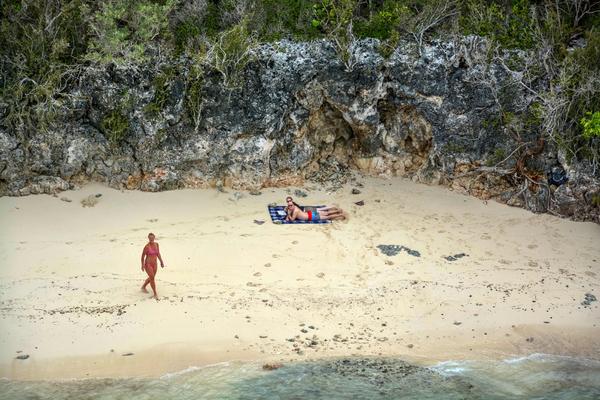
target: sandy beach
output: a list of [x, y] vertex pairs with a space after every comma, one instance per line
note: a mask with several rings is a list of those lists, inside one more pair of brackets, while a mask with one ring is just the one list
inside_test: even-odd
[[[362, 186], [348, 185], [332, 194], [311, 183], [301, 187], [308, 197], [293, 196], [296, 188], [262, 188], [260, 196], [231, 189], [190, 189], [156, 193], [115, 190], [95, 183], [57, 196], [0, 197], [0, 377], [29, 380], [93, 377], [156, 376], [194, 366], [230, 360], [260, 360], [276, 362], [344, 355], [386, 355], [424, 364], [453, 359], [484, 359], [544, 353], [600, 358], [600, 311], [597, 300], [585, 303], [587, 293], [600, 298], [600, 225], [559, 219], [453, 193], [446, 188], [422, 185], [398, 178], [390, 179], [360, 178]], [[337, 203], [349, 212], [349, 221], [323, 225], [274, 225], [270, 220], [266, 206], [273, 201], [282, 204], [288, 192], [302, 205]], [[157, 273], [158, 302], [139, 290], [146, 276], [140, 269], [140, 255], [149, 231], [156, 234], [166, 266]], [[383, 253], [378, 245], [397, 245], [406, 247], [393, 257]], [[95, 207], [83, 207], [80, 200], [99, 193]], [[361, 194], [350, 194], [355, 186]]]

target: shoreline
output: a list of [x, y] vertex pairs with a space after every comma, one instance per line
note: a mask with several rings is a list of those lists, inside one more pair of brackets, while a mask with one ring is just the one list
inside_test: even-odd
[[[575, 352], [560, 353], [559, 347], [533, 346], [528, 347], [526, 352], [516, 353], [506, 350], [517, 347], [517, 343], [503, 342], [491, 346], [487, 343], [480, 343], [474, 348], [467, 349], [459, 347], [434, 356], [435, 347], [422, 351], [398, 353], [385, 350], [376, 354], [361, 352], [344, 353], [336, 352], [321, 355], [313, 354], [305, 357], [289, 354], [284, 357], [267, 356], [249, 352], [233, 353], [227, 350], [216, 351], [212, 350], [200, 351], [192, 344], [165, 345], [155, 348], [138, 351], [129, 357], [119, 354], [61, 357], [53, 359], [29, 359], [25, 362], [16, 359], [11, 365], [0, 365], [1, 379], [19, 382], [51, 381], [55, 382], [90, 379], [158, 379], [224, 364], [237, 363], [256, 364], [258, 370], [265, 363], [284, 365], [325, 360], [349, 358], [370, 358], [397, 359], [420, 367], [430, 367], [449, 362], [506, 361], [539, 355], [553, 357], [562, 357], [600, 362], [600, 357], [597, 350], [600, 343], [586, 344], [587, 350]], [[544, 342], [556, 342], [564, 343], [568, 340], [556, 335], [543, 338]], [[578, 343], [582, 344], [590, 336], [580, 335]], [[156, 365], [157, 357], [161, 363]], [[552, 352], [545, 352], [546, 348]]]
[[[285, 363], [320, 358], [360, 356], [393, 357], [420, 364], [453, 360], [501, 359], [541, 353], [600, 359], [600, 318], [597, 301], [582, 306], [586, 293], [600, 295], [600, 226], [589, 222], [574, 222], [457, 194], [443, 187], [427, 186], [402, 179], [361, 178], [360, 195], [351, 195], [352, 184], [330, 194], [309, 183], [301, 188], [309, 197], [294, 199], [301, 204], [337, 203], [351, 215], [349, 221], [323, 225], [272, 225], [265, 207], [269, 202], [281, 202], [297, 188], [265, 188], [259, 196], [235, 190], [189, 189], [156, 193], [119, 191], [95, 184], [54, 196], [40, 195], [18, 198], [0, 198], [0, 214], [5, 222], [0, 234], [0, 377], [21, 380], [158, 376], [208, 364], [232, 360]], [[157, 273], [159, 303], [138, 291], [144, 277], [139, 270], [139, 254], [149, 231], [156, 233], [167, 268]], [[418, 251], [418, 256], [402, 250], [391, 257], [382, 253], [378, 245], [395, 245]], [[82, 207], [80, 200], [101, 193], [94, 207]], [[15, 360], [18, 354], [29, 354], [28, 360]], [[445, 258], [465, 253], [451, 262]]]

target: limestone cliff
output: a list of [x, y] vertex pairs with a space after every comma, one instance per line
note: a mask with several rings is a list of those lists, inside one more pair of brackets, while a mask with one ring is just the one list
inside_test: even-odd
[[600, 171], [593, 171], [584, 163], [565, 159], [554, 144], [543, 140], [534, 122], [516, 130], [514, 116], [525, 115], [534, 99], [528, 88], [519, 84], [517, 68], [508, 70], [507, 64], [524, 53], [506, 53], [506, 63], [489, 59], [487, 42], [478, 36], [427, 43], [420, 52], [411, 42], [402, 42], [388, 59], [379, 54], [377, 40], [359, 41], [352, 49], [352, 63], [342, 63], [329, 42], [298, 43], [285, 41], [256, 48], [253, 59], [241, 72], [241, 87], [225, 88], [221, 74], [207, 67], [201, 75], [191, 74], [192, 60], [166, 61], [158, 55], [152, 64], [124, 67], [86, 67], [68, 90], [68, 97], [54, 105], [59, 115], [48, 128], [40, 129], [33, 135], [10, 131], [0, 125], [0, 195], [24, 195], [32, 193], [52, 193], [89, 180], [103, 181], [114, 187], [154, 191], [188, 187], [224, 185], [249, 188], [282, 184], [301, 184], [306, 178], [336, 185], [352, 171], [381, 176], [402, 175], [421, 182], [443, 184], [485, 199], [494, 199], [537, 212], [549, 212], [574, 218], [600, 221]]

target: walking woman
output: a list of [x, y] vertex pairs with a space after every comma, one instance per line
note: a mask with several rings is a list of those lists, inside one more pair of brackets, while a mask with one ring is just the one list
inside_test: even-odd
[[153, 295], [152, 298], [158, 300], [155, 282], [155, 277], [157, 270], [157, 258], [160, 262], [163, 269], [164, 267], [164, 263], [161, 257], [158, 243], [154, 241], [156, 236], [152, 233], [148, 233], [148, 243], [144, 247], [141, 258], [142, 270], [143, 272], [145, 270], [148, 275], [148, 277], [141, 288], [142, 291], [148, 293], [146, 287], [149, 283], [153, 291]]

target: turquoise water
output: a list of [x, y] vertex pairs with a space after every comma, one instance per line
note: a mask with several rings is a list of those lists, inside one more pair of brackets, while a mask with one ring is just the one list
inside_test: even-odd
[[355, 358], [323, 360], [315, 362], [288, 364], [274, 371], [263, 371], [259, 363], [225, 363], [199, 368], [193, 368], [154, 379], [94, 379], [54, 382], [19, 382], [0, 380], [0, 399], [124, 399], [375, 399], [600, 399], [600, 361], [536, 354], [526, 357], [494, 362], [446, 362], [427, 368], [415, 367], [396, 359]]

